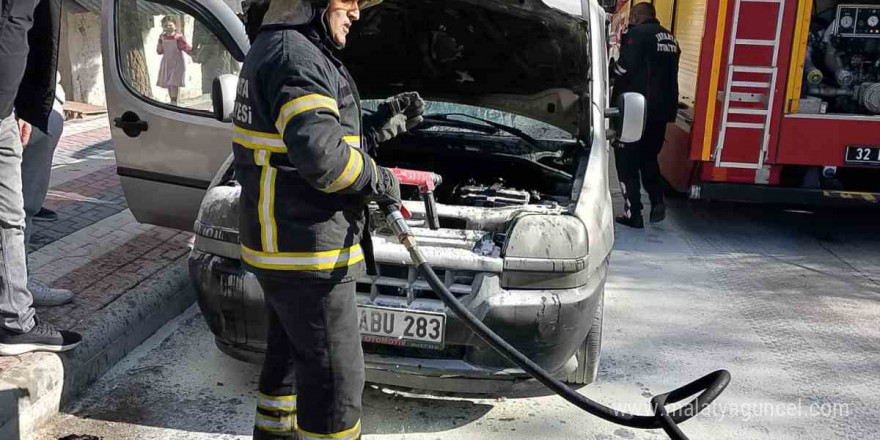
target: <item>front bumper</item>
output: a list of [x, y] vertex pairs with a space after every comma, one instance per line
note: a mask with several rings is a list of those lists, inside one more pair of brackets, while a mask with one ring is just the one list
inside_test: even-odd
[[[473, 333], [429, 291], [395, 293], [393, 289], [377, 289], [369, 277], [357, 282], [357, 300], [359, 304], [427, 310], [447, 313], [445, 345], [442, 350], [401, 347], [364, 343], [367, 381], [396, 386], [441, 391], [471, 393], [490, 393], [511, 392], [538, 386], [528, 375], [505, 360]], [[468, 308], [493, 330], [542, 367], [562, 379], [577, 368], [575, 353], [587, 336], [604, 287], [608, 267], [604, 265], [589, 277], [587, 284], [579, 288], [546, 290], [514, 290], [501, 288], [498, 274], [475, 273], [468, 289], [457, 283], [453, 291]], [[265, 349], [266, 324], [263, 294], [254, 275], [244, 270], [239, 260], [215, 255], [194, 248], [189, 259], [190, 274], [199, 294], [199, 305], [222, 351], [244, 361], [260, 363]], [[399, 270], [414, 271], [411, 267], [401, 266]]]

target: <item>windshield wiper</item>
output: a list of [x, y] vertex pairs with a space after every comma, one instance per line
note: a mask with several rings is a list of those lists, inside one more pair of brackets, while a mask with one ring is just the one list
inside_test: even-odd
[[482, 124], [446, 118], [445, 115], [439, 114], [435, 114], [431, 115], [425, 115], [422, 123], [415, 128], [418, 130], [426, 130], [438, 126], [445, 126], [466, 129], [492, 135], [493, 134], [497, 134], [500, 130], [496, 128]]
[[[536, 150], [543, 151], [549, 151], [543, 147], [536, 139], [517, 128], [467, 114], [463, 113], [437, 113], [424, 116], [425, 122], [419, 127], [423, 127], [426, 124], [436, 123], [436, 125], [442, 125], [445, 123], [456, 126], [461, 126], [465, 125], [475, 127], [479, 127], [483, 129], [490, 128], [494, 129], [491, 134], [501, 131], [517, 137], [524, 141]], [[465, 118], [481, 122], [483, 124], [477, 124], [449, 118], [451, 116]], [[477, 129], [476, 131], [485, 131]]]

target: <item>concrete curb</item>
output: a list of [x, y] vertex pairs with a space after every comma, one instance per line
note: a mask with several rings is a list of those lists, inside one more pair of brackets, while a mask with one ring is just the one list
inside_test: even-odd
[[187, 254], [130, 290], [88, 319], [80, 323], [75, 329], [83, 334], [83, 343], [71, 352], [62, 354], [44, 353], [31, 353], [20, 357], [19, 363], [4, 371], [0, 377], [0, 439], [30, 439], [37, 428], [58, 412], [60, 408], [72, 402], [74, 398], [168, 321], [184, 311], [195, 302], [196, 294], [189, 280], [187, 265]]

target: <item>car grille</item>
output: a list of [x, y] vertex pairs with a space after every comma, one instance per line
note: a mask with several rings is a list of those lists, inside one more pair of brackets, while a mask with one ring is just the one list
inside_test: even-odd
[[[428, 284], [415, 267], [409, 266], [379, 263], [377, 267], [379, 276], [367, 276], [358, 280], [357, 285], [357, 292], [370, 295], [374, 300], [378, 295], [400, 297], [404, 297], [412, 301], [416, 299], [439, 299]], [[439, 268], [434, 270], [437, 275], [454, 295], [459, 298], [470, 295], [473, 291], [477, 273], [473, 271], [444, 269]]]

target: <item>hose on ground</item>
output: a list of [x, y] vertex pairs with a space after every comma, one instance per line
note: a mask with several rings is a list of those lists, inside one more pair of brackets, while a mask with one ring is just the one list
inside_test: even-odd
[[[653, 416], [639, 415], [622, 412], [596, 402], [575, 391], [554, 377], [491, 330], [478, 318], [469, 311], [448, 289], [423, 256], [414, 237], [405, 221], [397, 210], [388, 214], [388, 220], [397, 234], [400, 241], [406, 248], [421, 274], [441, 300], [461, 319], [463, 323], [499, 353], [561, 397], [584, 411], [610, 422], [637, 429], [663, 429], [672, 440], [688, 440], [686, 436], [677, 425], [696, 415], [714, 401], [729, 384], [730, 374], [725, 370], [717, 370], [681, 387], [664, 394], [654, 396], [651, 400]], [[666, 405], [680, 402], [698, 393], [699, 395], [683, 406], [671, 412], [666, 411]]]

